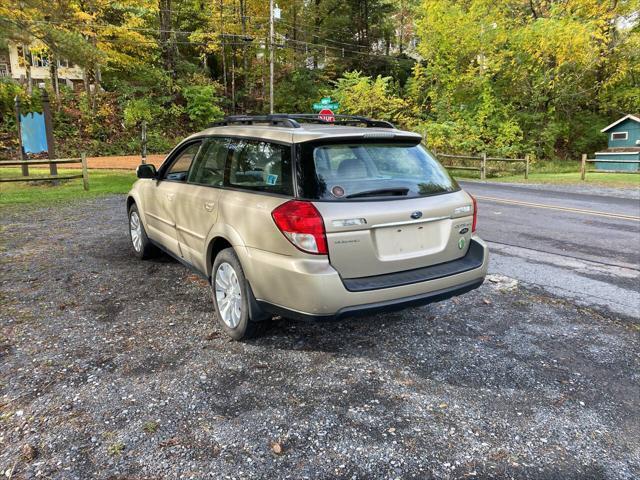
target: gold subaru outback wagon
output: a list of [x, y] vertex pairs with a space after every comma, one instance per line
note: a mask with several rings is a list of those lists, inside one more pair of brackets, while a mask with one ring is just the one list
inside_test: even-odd
[[138, 178], [127, 198], [131, 242], [137, 257], [144, 259], [161, 250], [201, 273], [211, 284], [214, 307], [221, 327], [235, 340], [255, 336], [274, 314], [289, 318], [330, 319], [439, 301], [480, 287], [487, 272], [488, 248], [475, 234], [477, 210], [475, 199], [463, 191], [431, 154], [421, 144], [421, 135], [396, 129], [387, 122], [339, 115], [330, 123], [311, 115], [281, 115], [255, 116], [233, 116], [185, 139], [171, 152], [158, 170], [151, 165], [138, 166]]

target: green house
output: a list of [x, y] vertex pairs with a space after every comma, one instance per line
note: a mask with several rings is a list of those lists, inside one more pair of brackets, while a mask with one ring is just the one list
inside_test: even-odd
[[596, 169], [601, 170], [625, 170], [636, 171], [640, 170], [640, 163], [633, 163], [640, 161], [640, 115], [635, 115], [629, 114], [606, 127], [600, 131], [608, 135], [608, 148], [604, 151], [595, 153], [595, 160], [607, 160], [607, 162], [595, 162]]

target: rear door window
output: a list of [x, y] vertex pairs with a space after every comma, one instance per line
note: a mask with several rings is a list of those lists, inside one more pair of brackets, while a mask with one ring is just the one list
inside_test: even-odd
[[208, 186], [223, 186], [225, 166], [229, 151], [229, 139], [223, 138], [213, 138], [206, 141], [203, 146], [200, 154], [194, 163], [188, 175], [188, 182]]
[[390, 197], [414, 197], [431, 195], [456, 191], [459, 187], [446, 171], [429, 152], [420, 145], [392, 143], [351, 143], [323, 144], [316, 142], [301, 145], [299, 182], [302, 197], [314, 200], [349, 200], [378, 199]]
[[269, 142], [239, 139], [230, 141], [230, 153], [229, 172], [227, 181], [229, 186], [250, 190], [263, 191], [288, 195], [292, 195], [291, 154], [291, 147]]

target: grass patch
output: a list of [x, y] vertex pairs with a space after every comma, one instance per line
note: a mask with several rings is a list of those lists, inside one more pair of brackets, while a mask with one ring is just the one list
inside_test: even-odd
[[[21, 204], [33, 204], [61, 202], [77, 199], [95, 197], [108, 194], [127, 193], [136, 179], [135, 173], [130, 171], [112, 170], [89, 170], [89, 191], [84, 191], [82, 185], [82, 179], [60, 180], [57, 185], [50, 182], [28, 182], [0, 183], [0, 208], [10, 205]], [[21, 176], [21, 168], [3, 167], [0, 171], [0, 178], [16, 178]], [[41, 176], [47, 176], [49, 172], [48, 168], [32, 168], [30, 170], [30, 176], [34, 177]], [[59, 169], [59, 175], [77, 174], [81, 173], [81, 169]]]
[[[515, 183], [531, 183], [554, 184], [595, 185], [612, 187], [635, 188], [640, 187], [640, 174], [593, 173], [587, 175], [585, 181], [581, 181], [579, 173], [576, 172], [572, 173], [530, 173], [528, 181], [521, 175], [506, 176], [487, 178], [488, 181]], [[456, 175], [457, 179], [461, 177]]]
[[[488, 161], [488, 170], [487, 180], [493, 182], [524, 183], [594, 185], [616, 187], [640, 187], [640, 174], [592, 173], [587, 172], [585, 181], [580, 180], [580, 163], [568, 161], [539, 161], [531, 164], [528, 181], [524, 179], [524, 165], [520, 164], [506, 165]], [[479, 180], [479, 172], [474, 172], [451, 169], [451, 173], [455, 178], [467, 180]], [[503, 172], [497, 172], [496, 168], [505, 168]], [[479, 166], [478, 162], [468, 165]]]
[[158, 431], [159, 426], [158, 422], [152, 421], [148, 421], [144, 423], [143, 427], [143, 431], [146, 433], [152, 434]]
[[124, 443], [120, 442], [116, 442], [111, 444], [110, 444], [107, 449], [108, 454], [111, 456], [118, 456], [122, 454], [125, 448], [125, 447]]

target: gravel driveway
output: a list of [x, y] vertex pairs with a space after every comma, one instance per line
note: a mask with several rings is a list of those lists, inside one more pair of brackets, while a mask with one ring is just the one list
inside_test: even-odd
[[640, 329], [631, 319], [586, 309], [523, 287], [506, 278], [492, 277], [482, 288], [463, 297], [407, 311], [333, 323], [303, 323], [278, 320], [263, 338], [244, 343], [228, 341], [215, 324], [207, 284], [172, 259], [138, 262], [129, 249], [123, 196], [115, 196], [53, 208], [0, 210], [2, 253], [0, 268], [0, 469], [10, 478], [118, 479], [211, 478], [423, 478], [634, 479], [640, 476]]

